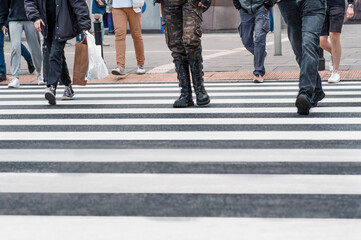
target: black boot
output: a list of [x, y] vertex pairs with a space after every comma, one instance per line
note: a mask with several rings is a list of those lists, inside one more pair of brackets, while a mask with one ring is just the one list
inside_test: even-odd
[[190, 58], [189, 57], [189, 62], [192, 75], [193, 86], [196, 94], [197, 104], [198, 105], [206, 105], [210, 103], [210, 98], [207, 93], [204, 86], [203, 71], [203, 60], [201, 55], [200, 57]]
[[179, 80], [179, 85], [181, 88], [181, 94], [179, 98], [174, 102], [173, 107], [176, 108], [182, 108], [190, 106], [194, 106], [192, 95], [191, 85], [190, 81], [189, 64], [188, 62], [179, 61], [175, 61], [175, 65], [177, 74], [178, 82]]

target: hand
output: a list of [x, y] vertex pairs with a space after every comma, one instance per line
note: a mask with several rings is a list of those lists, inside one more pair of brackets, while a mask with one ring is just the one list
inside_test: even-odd
[[211, 3], [211, 0], [199, 0], [198, 6], [203, 8], [207, 8], [206, 9], [210, 7]]
[[99, 5], [99, 6], [103, 7], [104, 5], [104, 3], [100, 0], [96, 0]]
[[45, 26], [45, 23], [40, 19], [36, 21], [35, 20], [34, 25], [38, 32], [41, 32], [42, 26]]
[[205, 5], [200, 2], [199, 2], [198, 6], [203, 8], [207, 8]]
[[352, 18], [354, 15], [354, 10], [350, 5], [347, 9], [346, 16], [348, 18]]
[[2, 30], [3, 34], [6, 35], [7, 35], [8, 30], [5, 25], [4, 27], [3, 25]]
[[277, 3], [281, 1], [282, 0], [276, 0]]

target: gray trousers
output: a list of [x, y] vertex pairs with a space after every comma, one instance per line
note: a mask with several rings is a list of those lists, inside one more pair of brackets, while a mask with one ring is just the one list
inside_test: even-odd
[[18, 79], [21, 65], [21, 43], [22, 33], [24, 30], [26, 38], [32, 57], [36, 70], [39, 74], [41, 72], [42, 60], [42, 55], [40, 41], [40, 37], [38, 32], [31, 21], [9, 21], [9, 29], [11, 37], [11, 57], [10, 62], [12, 75]]
[[264, 7], [260, 7], [255, 14], [250, 14], [245, 11], [241, 9], [240, 12], [241, 22], [239, 26], [239, 30], [243, 44], [248, 51], [254, 55], [254, 75], [259, 75], [264, 76], [265, 74], [264, 60], [266, 55], [266, 36], [270, 29], [270, 25], [269, 12]]

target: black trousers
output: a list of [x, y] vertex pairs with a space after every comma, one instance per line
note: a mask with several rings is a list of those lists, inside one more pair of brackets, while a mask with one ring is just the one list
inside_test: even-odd
[[65, 46], [66, 42], [59, 42], [55, 39], [54, 38], [53, 34], [49, 34], [47, 38], [45, 40], [49, 54], [49, 69], [48, 82], [47, 84], [49, 88], [52, 84], [56, 89], [58, 81], [61, 81], [65, 86], [69, 86], [71, 84], [71, 80], [69, 74], [68, 68], [66, 62], [64, 51]]

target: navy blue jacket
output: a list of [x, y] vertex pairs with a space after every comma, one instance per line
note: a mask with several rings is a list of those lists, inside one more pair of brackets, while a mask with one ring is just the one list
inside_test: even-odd
[[[89, 30], [91, 27], [91, 22], [89, 14], [89, 10], [87, 4], [85, 0], [56, 0], [56, 9], [55, 38], [57, 40], [60, 42], [66, 41], [80, 34], [84, 30]], [[46, 12], [46, 0], [25, 0], [25, 10], [27, 16], [30, 21], [36, 21], [40, 19], [44, 21], [45, 25], [42, 29], [42, 33], [45, 39], [48, 37], [48, 28]]]
[[13, 21], [28, 21], [28, 19], [26, 15], [24, 4], [24, 0], [0, 0], [0, 28], [4, 25], [6, 20]]

